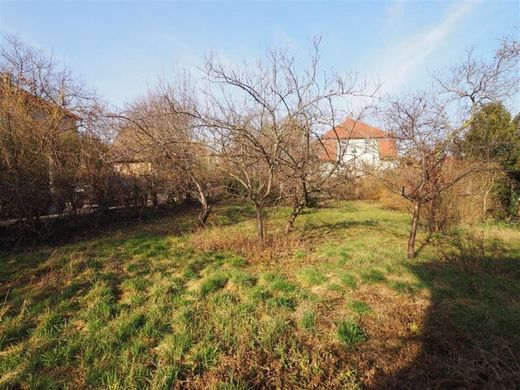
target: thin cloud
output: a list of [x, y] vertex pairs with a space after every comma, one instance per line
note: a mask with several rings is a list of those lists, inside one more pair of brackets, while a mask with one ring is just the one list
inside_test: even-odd
[[417, 69], [422, 64], [438, 49], [443, 45], [459, 22], [467, 16], [476, 6], [478, 2], [472, 1], [459, 3], [451, 7], [448, 11], [442, 22], [411, 37], [390, 48], [382, 58], [378, 60], [378, 64], [383, 64], [384, 68], [380, 77], [383, 83], [383, 88], [387, 91], [395, 90], [404, 84]]

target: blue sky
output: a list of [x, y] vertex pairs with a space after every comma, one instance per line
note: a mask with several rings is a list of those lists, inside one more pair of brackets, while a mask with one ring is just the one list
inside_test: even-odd
[[469, 46], [480, 56], [490, 56], [502, 36], [520, 34], [520, 1], [478, 1], [462, 2], [440, 1], [352, 1], [248, 2], [244, 1], [212, 2], [155, 2], [151, 1], [129, 2], [64, 2], [21, 2], [0, 1], [0, 31], [17, 35], [34, 47], [53, 52], [56, 58], [63, 60], [88, 84], [114, 104], [119, 105], [140, 95], [161, 76], [167, 77], [180, 67], [195, 68], [202, 63], [205, 54], [214, 52], [224, 61], [231, 64], [247, 60], [255, 61], [268, 46], [287, 47], [303, 57], [313, 36], [322, 35], [321, 53], [324, 66], [341, 72], [355, 70], [373, 77], [380, 77], [386, 91], [397, 92], [403, 88], [419, 87], [428, 81], [428, 72], [457, 61]]

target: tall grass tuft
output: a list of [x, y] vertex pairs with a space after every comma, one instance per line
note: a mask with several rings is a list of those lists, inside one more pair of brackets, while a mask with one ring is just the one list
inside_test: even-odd
[[340, 341], [349, 346], [353, 346], [366, 341], [367, 339], [366, 335], [364, 331], [357, 323], [350, 320], [342, 320], [338, 322], [337, 329], [337, 334]]

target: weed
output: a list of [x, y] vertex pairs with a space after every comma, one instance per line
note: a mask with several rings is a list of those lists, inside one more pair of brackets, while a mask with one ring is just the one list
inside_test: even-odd
[[308, 330], [306, 331], [312, 332], [315, 330], [316, 324], [316, 315], [315, 311], [307, 311], [303, 313], [303, 314], [300, 322], [303, 329]]
[[355, 289], [357, 285], [356, 279], [354, 275], [348, 273], [344, 273], [340, 275], [340, 281], [347, 287], [351, 289]]
[[283, 335], [288, 328], [290, 323], [284, 316], [278, 315], [274, 317], [269, 317], [262, 321], [259, 325], [258, 333], [257, 337], [257, 341], [260, 346], [267, 349], [273, 349], [277, 343], [279, 343]]
[[279, 274], [268, 272], [263, 275], [263, 279], [269, 283], [271, 289], [275, 291], [288, 292], [292, 292], [296, 290], [297, 286], [293, 283], [289, 282], [285, 276]]
[[317, 285], [321, 284], [325, 282], [326, 278], [322, 271], [319, 270], [313, 267], [308, 267], [303, 269], [300, 273], [300, 277], [309, 284], [312, 285]]
[[249, 390], [250, 388], [247, 384], [247, 383], [241, 380], [235, 380], [231, 379], [223, 383], [219, 383], [216, 387], [216, 390]]
[[196, 365], [195, 370], [198, 374], [214, 366], [217, 362], [219, 351], [218, 347], [210, 344], [205, 343], [196, 349], [194, 354], [193, 359]]
[[256, 283], [257, 278], [245, 272], [235, 272], [231, 278], [231, 281], [243, 288], [248, 288], [253, 287]]
[[401, 293], [413, 294], [420, 290], [426, 287], [422, 284], [418, 283], [413, 283], [402, 281], [391, 281], [389, 284], [390, 287], [395, 290]]
[[209, 277], [203, 281], [200, 287], [200, 291], [203, 296], [207, 295], [219, 289], [222, 289], [226, 284], [229, 278], [225, 275], [214, 275]]
[[157, 348], [157, 352], [159, 356], [164, 363], [173, 364], [171, 363], [179, 362], [191, 346], [193, 341], [192, 337], [189, 333], [185, 332], [179, 332], [170, 335], [163, 339]]
[[420, 329], [416, 322], [411, 322], [409, 325], [409, 329], [411, 333], [415, 335], [419, 334], [419, 331]]
[[375, 269], [372, 269], [368, 271], [362, 271], [360, 275], [363, 282], [369, 284], [380, 283], [385, 281], [386, 279], [384, 273], [379, 270]]
[[356, 323], [352, 321], [348, 320], [341, 320], [337, 325], [337, 334], [340, 340], [345, 344], [349, 346], [353, 346], [366, 341], [366, 337], [365, 333], [361, 327]]
[[260, 286], [256, 286], [254, 287], [248, 291], [248, 296], [252, 302], [256, 303], [260, 303], [265, 302], [273, 296], [273, 294], [268, 290], [264, 287]]
[[271, 306], [289, 309], [294, 310], [295, 309], [297, 304], [295, 299], [293, 298], [282, 296], [277, 296], [279, 297], [274, 297], [268, 300], [268, 302]]
[[350, 253], [349, 253], [347, 248], [342, 248], [339, 252], [339, 258], [338, 262], [340, 265], [344, 265], [347, 264], [351, 257]]
[[350, 309], [359, 314], [367, 314], [371, 312], [372, 310], [370, 306], [366, 303], [362, 301], [354, 300], [349, 303], [349, 305]]

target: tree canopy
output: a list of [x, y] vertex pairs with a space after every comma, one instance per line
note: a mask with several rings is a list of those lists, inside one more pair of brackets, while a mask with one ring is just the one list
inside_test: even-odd
[[520, 119], [520, 114], [513, 119], [511, 114], [501, 102], [493, 102], [483, 106], [476, 115], [469, 129], [465, 135], [463, 145], [463, 149], [466, 154], [475, 157], [498, 162], [505, 169], [520, 169], [520, 133], [519, 129]]

